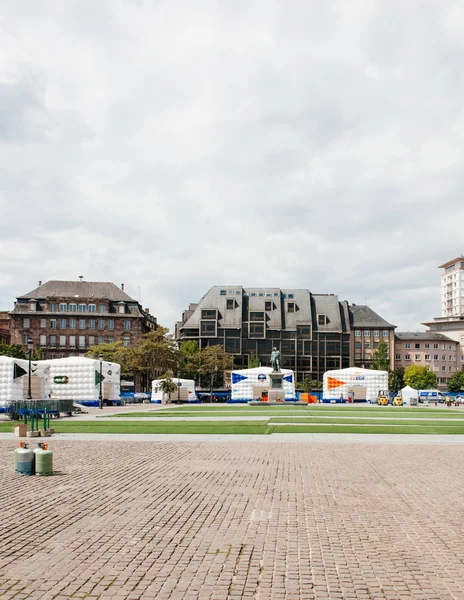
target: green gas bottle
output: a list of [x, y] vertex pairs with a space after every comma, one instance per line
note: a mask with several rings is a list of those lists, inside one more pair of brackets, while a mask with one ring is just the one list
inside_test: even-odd
[[48, 450], [48, 444], [44, 443], [38, 443], [38, 447], [34, 450], [35, 458], [35, 471], [37, 475], [43, 475], [41, 476], [51, 475], [53, 472], [53, 452], [50, 450]]

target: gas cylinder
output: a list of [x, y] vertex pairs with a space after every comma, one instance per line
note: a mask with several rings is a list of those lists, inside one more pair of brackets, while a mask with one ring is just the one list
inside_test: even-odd
[[39, 443], [37, 448], [34, 450], [35, 456], [35, 471], [37, 475], [51, 475], [53, 472], [53, 454], [51, 450], [48, 450], [48, 444], [44, 443]]
[[16, 449], [15, 454], [15, 460], [17, 468], [18, 475], [34, 475], [34, 452], [28, 448], [28, 444], [22, 441], [20, 447]]
[[28, 445], [24, 442], [19, 442], [19, 447], [14, 450], [14, 468], [15, 472], [18, 472], [18, 450]]

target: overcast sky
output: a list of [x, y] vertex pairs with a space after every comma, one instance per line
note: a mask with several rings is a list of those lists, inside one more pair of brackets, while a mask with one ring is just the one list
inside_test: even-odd
[[336, 293], [341, 300], [368, 305], [400, 330], [421, 330], [420, 322], [440, 315], [440, 264], [464, 253], [463, 235], [464, 37], [464, 3], [448, 0], [92, 0], [2, 0], [0, 12], [0, 309], [12, 309], [15, 298], [49, 279], [125, 282], [127, 292], [151, 310], [160, 323], [172, 328], [190, 302], [197, 302], [211, 286], [223, 284], [307, 288], [314, 293]]

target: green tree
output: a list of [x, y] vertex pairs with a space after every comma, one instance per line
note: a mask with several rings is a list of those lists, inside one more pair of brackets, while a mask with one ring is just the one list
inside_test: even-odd
[[23, 359], [27, 359], [28, 357], [22, 345], [18, 344], [9, 345], [4, 343], [0, 343], [0, 355], [8, 356], [14, 358]]
[[397, 366], [393, 371], [389, 371], [389, 389], [393, 394], [397, 395], [399, 391], [405, 387], [404, 376], [405, 368], [402, 366]]
[[178, 355], [178, 364], [177, 369], [181, 377], [189, 379], [197, 380], [199, 372], [199, 356], [200, 350], [198, 342], [194, 340], [188, 340], [181, 344]]
[[213, 346], [208, 346], [199, 353], [198, 358], [198, 369], [203, 387], [208, 387], [212, 390], [213, 387], [223, 385], [224, 381], [224, 372], [233, 369], [233, 356], [225, 351], [221, 345], [215, 345]]
[[447, 388], [449, 392], [460, 392], [464, 387], [464, 371], [458, 371], [453, 373], [450, 378], [448, 382], [448, 386]]
[[178, 347], [172, 336], [165, 327], [158, 326], [157, 329], [146, 334], [135, 345], [127, 347], [127, 370], [135, 374], [138, 373], [142, 376], [142, 387], [146, 389], [151, 387], [151, 381], [158, 378], [159, 372], [173, 371], [178, 366]]
[[259, 358], [252, 352], [251, 351], [248, 362], [248, 368], [254, 368], [259, 367], [261, 366], [261, 362]]
[[404, 376], [404, 383], [417, 390], [434, 388], [437, 384], [437, 377], [427, 366], [423, 366], [412, 364], [405, 369]]
[[122, 341], [100, 344], [91, 347], [86, 354], [87, 358], [98, 359], [100, 354], [102, 355], [105, 361], [119, 364], [121, 367], [121, 377], [124, 379], [133, 377], [133, 373], [129, 370], [128, 363], [128, 348], [123, 345]]
[[377, 349], [375, 350], [372, 363], [371, 364], [371, 369], [386, 371], [388, 371], [390, 366], [389, 353], [388, 345], [382, 340], [381, 340]]
[[310, 375], [306, 374], [302, 382], [297, 382], [296, 384], [296, 388], [304, 393], [309, 393], [313, 390], [317, 383], [313, 381]]
[[163, 400], [165, 400], [165, 394], [169, 395], [168, 396], [168, 403], [172, 402], [171, 401], [171, 394], [177, 390], [177, 384], [173, 382], [172, 377], [173, 376], [172, 371], [168, 371], [165, 375], [163, 375], [159, 382], [159, 386], [163, 394]]

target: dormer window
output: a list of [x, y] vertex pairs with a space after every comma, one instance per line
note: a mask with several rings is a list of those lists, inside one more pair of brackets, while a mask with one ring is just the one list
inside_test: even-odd
[[119, 304], [118, 302], [118, 314], [125, 314], [125, 304], [124, 302], [120, 302]]
[[265, 310], [268, 311], [272, 311], [273, 309], [273, 302], [271, 301], [266, 301], [265, 304]]
[[324, 314], [318, 314], [318, 325], [326, 325], [327, 323], [327, 316]]
[[234, 309], [235, 307], [235, 300], [233, 299], [227, 299], [226, 304], [226, 308], [229, 309]]
[[288, 302], [287, 305], [287, 312], [290, 313], [294, 313], [296, 309], [296, 307], [295, 302]]
[[30, 306], [29, 304], [30, 311], [36, 311], [36, 304], [37, 304], [36, 300], [32, 299], [34, 300], [30, 300]]

